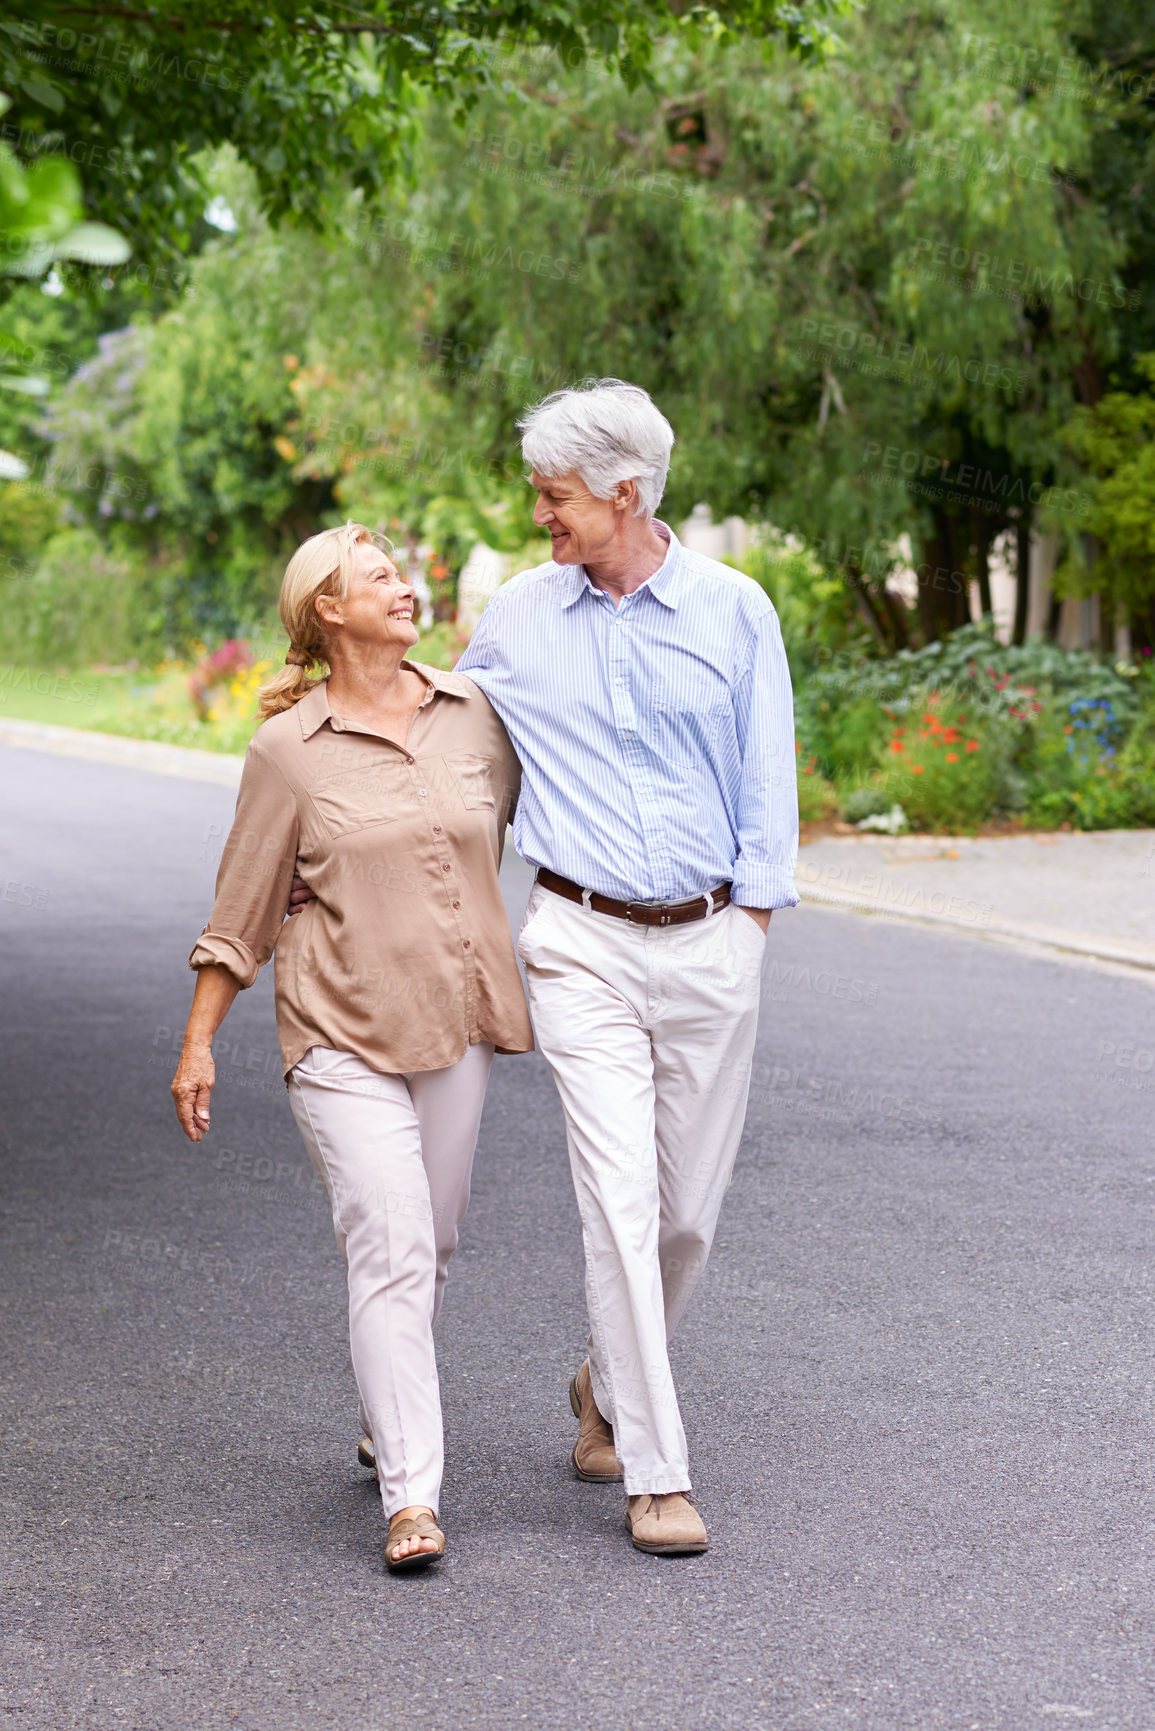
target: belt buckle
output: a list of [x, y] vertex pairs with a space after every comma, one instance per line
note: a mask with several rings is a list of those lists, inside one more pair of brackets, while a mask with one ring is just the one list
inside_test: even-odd
[[[668, 904], [663, 902], [657, 903], [653, 902], [631, 901], [626, 903], [627, 915], [627, 922], [641, 926], [653, 923], [663, 926], [670, 923], [666, 911]], [[657, 922], [648, 922], [634, 918], [634, 909], [644, 910], [648, 912], [659, 911], [659, 918]]]
[[659, 915], [657, 920], [648, 922], [639, 920], [635, 921], [630, 913], [630, 922], [642, 925], [654, 925], [658, 927], [665, 927], [673, 923], [669, 902], [651, 902], [649, 903], [633, 903], [627, 904], [631, 910], [635, 907], [643, 908], [650, 912], [655, 912]]

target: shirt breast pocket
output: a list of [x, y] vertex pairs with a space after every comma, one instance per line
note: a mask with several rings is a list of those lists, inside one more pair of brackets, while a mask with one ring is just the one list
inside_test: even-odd
[[724, 681], [716, 675], [692, 673], [681, 677], [661, 677], [655, 681], [653, 700], [655, 724], [654, 749], [669, 764], [682, 768], [704, 764], [717, 751], [732, 704], [730, 692]]
[[458, 753], [448, 755], [446, 761], [449, 774], [466, 809], [496, 811], [496, 802], [492, 776], [492, 765], [490, 759], [480, 754]]
[[312, 802], [328, 834], [335, 839], [366, 829], [391, 824], [401, 815], [402, 800], [407, 788], [397, 770], [383, 766], [364, 770], [346, 771], [318, 783], [311, 789]]

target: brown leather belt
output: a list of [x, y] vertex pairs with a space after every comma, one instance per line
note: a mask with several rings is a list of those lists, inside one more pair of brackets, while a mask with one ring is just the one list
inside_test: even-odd
[[597, 893], [584, 890], [580, 885], [546, 868], [537, 868], [536, 879], [543, 887], [573, 902], [584, 904], [596, 912], [627, 920], [633, 924], [662, 927], [699, 921], [727, 906], [730, 901], [730, 884], [723, 884], [696, 897], [674, 902], [623, 902]]

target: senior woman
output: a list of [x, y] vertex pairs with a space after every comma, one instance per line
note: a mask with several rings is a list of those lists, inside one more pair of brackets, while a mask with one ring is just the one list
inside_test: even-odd
[[[532, 1037], [498, 880], [505, 826], [519, 787], [519, 766], [501, 722], [472, 681], [406, 660], [418, 636], [412, 621], [413, 593], [369, 530], [350, 523], [305, 541], [284, 573], [279, 612], [291, 640], [285, 666], [260, 691], [261, 724], [249, 748], [210, 919], [189, 958], [199, 976], [172, 1091], [182, 1129], [196, 1143], [209, 1131], [213, 1039], [238, 991], [251, 985], [274, 951], [277, 1025], [291, 1108], [331, 1202], [337, 1242], [347, 1262], [352, 1363], [389, 1528], [384, 1557], [389, 1570], [420, 1568], [445, 1552], [437, 1519], [443, 1463], [441, 1412], [432, 1330], [469, 1193], [471, 1166], [493, 1053], [531, 1050]], [[294, 864], [315, 898], [286, 923]]]

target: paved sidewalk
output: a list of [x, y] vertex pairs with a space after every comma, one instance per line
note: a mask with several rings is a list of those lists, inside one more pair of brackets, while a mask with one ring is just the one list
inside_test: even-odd
[[802, 898], [892, 918], [952, 927], [977, 937], [1039, 945], [1056, 954], [1085, 957], [1155, 972], [1155, 831], [1114, 831], [1106, 832], [1033, 834], [986, 838], [852, 836], [821, 838], [801, 848], [797, 882]]
[[[869, 835], [822, 838], [802, 846], [796, 883], [804, 900], [856, 910], [877, 917], [948, 927], [983, 939], [1039, 946], [1053, 955], [1089, 959], [1155, 974], [1155, 830], [1114, 832], [1037, 834], [992, 838], [892, 837]], [[238, 784], [242, 758], [20, 720], [0, 720], [0, 743], [229, 786]]]
[[55, 725], [10, 718], [0, 719], [0, 743], [69, 757], [120, 765], [181, 778], [235, 787], [239, 784], [243, 757], [141, 740], [108, 733], [78, 730]]

